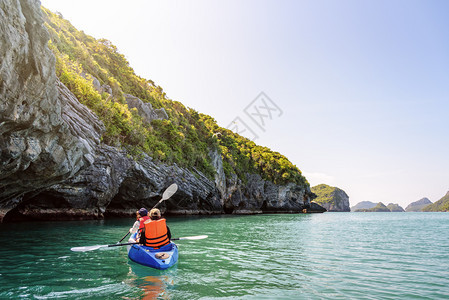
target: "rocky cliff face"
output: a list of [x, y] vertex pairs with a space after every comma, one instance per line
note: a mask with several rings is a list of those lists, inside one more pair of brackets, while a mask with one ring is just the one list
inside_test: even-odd
[[[166, 213], [179, 214], [263, 213], [268, 212], [299, 212], [309, 205], [314, 196], [308, 186], [300, 186], [293, 184], [277, 185], [263, 179], [258, 175], [248, 174], [248, 180], [244, 183], [236, 176], [228, 178], [224, 174], [221, 158], [217, 151], [212, 148], [210, 156], [217, 173], [213, 181], [199, 172], [155, 162], [148, 155], [136, 162], [118, 149], [100, 144], [103, 125], [91, 111], [79, 103], [72, 93], [55, 76], [55, 60], [47, 45], [49, 37], [43, 25], [39, 2], [30, 0], [1, 0], [0, 5], [0, 173], [0, 221], [12, 221], [24, 218], [43, 219], [77, 219], [102, 218], [106, 215], [129, 215], [142, 206], [151, 207], [159, 200], [164, 189], [175, 181], [179, 187], [178, 192], [160, 206]], [[148, 121], [167, 118], [164, 110], [153, 110], [131, 95], [127, 95], [128, 105], [137, 108], [139, 113], [148, 117]], [[106, 91], [107, 87], [99, 86]]]
[[324, 184], [322, 184], [312, 187], [311, 191], [317, 195], [317, 199], [313, 200], [328, 211], [333, 212], [350, 212], [349, 196], [342, 190], [336, 187], [332, 187]]
[[[125, 99], [129, 108], [133, 108], [137, 109], [138, 113], [143, 119], [146, 123], [150, 124], [152, 120], [159, 119], [168, 119], [168, 116], [166, 112], [163, 108], [161, 109], [153, 109], [151, 104], [149, 103], [145, 103], [140, 99], [137, 97], [127, 94], [125, 94]], [[99, 87], [101, 88], [96, 89], [101, 92], [103, 88]]]
[[0, 143], [0, 221], [7, 212], [32, 195], [52, 185], [63, 181], [75, 175], [79, 170], [90, 165], [94, 159], [94, 149], [98, 146], [102, 127], [95, 116], [75, 99], [66, 97], [70, 92], [58, 82], [54, 70], [55, 58], [47, 46], [48, 35], [43, 26], [39, 3], [32, 1], [20, 0], [22, 1], [4, 0], [0, 2]]
[[310, 203], [310, 191], [295, 185], [278, 186], [264, 180], [257, 175], [249, 175], [250, 179], [247, 184], [243, 184], [235, 178], [225, 180], [227, 185], [222, 186], [224, 197], [219, 189], [220, 185], [204, 176], [201, 172], [192, 172], [175, 165], [171, 166], [154, 162], [151, 157], [146, 156], [137, 162], [128, 157], [123, 153], [114, 148], [102, 145], [98, 147], [95, 162], [72, 178], [44, 190], [22, 202], [5, 217], [5, 221], [26, 219], [57, 220], [100, 218], [107, 216], [126, 216], [131, 215], [140, 207], [152, 207], [159, 201], [164, 190], [174, 182], [178, 184], [178, 191], [168, 200], [162, 203], [159, 207], [163, 213], [172, 214], [222, 214], [226, 213], [247, 214], [277, 212], [292, 213], [299, 212]]
[[260, 175], [248, 174], [248, 182], [244, 184], [235, 178], [227, 180], [226, 196], [223, 200], [224, 211], [227, 213], [248, 214], [253, 213], [271, 213], [280, 212], [289, 213], [300, 212], [305, 207], [310, 206], [310, 200], [314, 198], [308, 187], [304, 187], [293, 184], [282, 185], [276, 185], [269, 181], [263, 180]]

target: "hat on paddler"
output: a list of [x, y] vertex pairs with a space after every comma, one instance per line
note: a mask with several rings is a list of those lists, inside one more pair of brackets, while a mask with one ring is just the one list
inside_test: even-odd
[[159, 209], [155, 208], [154, 208], [150, 210], [150, 217], [161, 217], [161, 213]]
[[149, 215], [148, 214], [148, 213], [147, 209], [143, 208], [141, 208], [138, 212], [141, 217]]

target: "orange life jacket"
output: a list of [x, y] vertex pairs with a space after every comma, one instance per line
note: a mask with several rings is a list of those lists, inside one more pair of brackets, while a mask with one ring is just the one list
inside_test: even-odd
[[168, 233], [165, 219], [153, 220], [150, 219], [144, 222], [145, 230], [145, 240], [144, 245], [155, 248], [159, 248], [170, 243], [170, 241], [167, 233]]

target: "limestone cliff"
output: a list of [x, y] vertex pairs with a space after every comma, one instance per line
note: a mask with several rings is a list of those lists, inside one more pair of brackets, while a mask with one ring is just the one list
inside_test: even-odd
[[314, 201], [323, 207], [328, 211], [333, 212], [349, 212], [350, 210], [349, 202], [349, 198], [347, 194], [342, 190], [336, 187], [332, 187], [324, 184], [322, 184], [312, 187], [311, 191], [317, 195], [317, 197]]
[[95, 116], [72, 97], [66, 97], [71, 94], [57, 79], [54, 68], [55, 60], [47, 46], [48, 36], [40, 16], [40, 5], [34, 1], [1, 0], [0, 5], [0, 139], [0, 221], [9, 210], [40, 191], [74, 176], [78, 171], [93, 163], [96, 148], [99, 144], [102, 125]]
[[[226, 177], [221, 156], [216, 149], [210, 149], [210, 157], [215, 173], [215, 178], [211, 179], [193, 168], [184, 168], [159, 162], [146, 155], [134, 160], [125, 151], [100, 143], [104, 128], [104, 124], [63, 85], [55, 75], [55, 58], [47, 46], [49, 36], [43, 25], [39, 2], [30, 0], [1, 0], [0, 5], [0, 172], [0, 220], [11, 221], [23, 219], [84, 219], [131, 214], [141, 206], [151, 207], [159, 200], [164, 189], [175, 181], [180, 188], [172, 198], [161, 205], [163, 212], [174, 214], [211, 214], [234, 213], [297, 212], [308, 206], [314, 197], [307, 184], [276, 184], [256, 174], [247, 174], [245, 182], [234, 175]], [[147, 123], [169, 118], [163, 108], [154, 109], [133, 95], [125, 95], [129, 108], [134, 107]], [[96, 88], [107, 94], [112, 92], [111, 87], [96, 83]]]

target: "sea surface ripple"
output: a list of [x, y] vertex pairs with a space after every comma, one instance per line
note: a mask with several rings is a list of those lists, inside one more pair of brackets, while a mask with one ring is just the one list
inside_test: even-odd
[[98, 221], [0, 224], [0, 299], [22, 298], [27, 299], [277, 299], [449, 299], [449, 213], [326, 213], [308, 215], [301, 214], [203, 217], [168, 217], [168, 222], [174, 237], [208, 234], [209, 238], [203, 240], [178, 242], [180, 256], [178, 264], [166, 271], [159, 271], [140, 266], [128, 260], [125, 247], [116, 247], [81, 253], [69, 251], [71, 247], [115, 243], [124, 235], [134, 221], [125, 219]]

